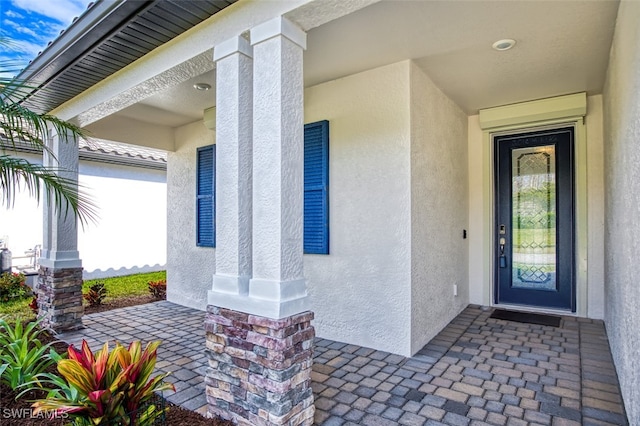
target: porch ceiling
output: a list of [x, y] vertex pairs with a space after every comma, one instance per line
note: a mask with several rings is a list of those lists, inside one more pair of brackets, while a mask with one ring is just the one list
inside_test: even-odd
[[[310, 86], [406, 59], [413, 59], [442, 90], [468, 114], [476, 114], [479, 109], [583, 91], [593, 94], [600, 93], [603, 87], [619, 1], [602, 0], [590, 1], [484, 1], [396, 1], [384, 0], [354, 13], [308, 31], [308, 46], [304, 58], [305, 85]], [[213, 106], [215, 101], [215, 69], [149, 97], [116, 113], [150, 123], [177, 126], [201, 119], [203, 109]], [[499, 52], [492, 49], [492, 43], [503, 38], [514, 38], [518, 43], [509, 51]], [[195, 82], [208, 82], [214, 89], [207, 92], [197, 92], [192, 88]]]
[[[305, 61], [306, 83], [310, 85], [363, 70], [409, 58], [414, 60], [441, 89], [468, 114], [476, 114], [479, 109], [583, 91], [599, 94], [603, 87], [619, 2], [606, 0], [586, 1], [497, 1], [476, 0], [472, 1], [385, 1], [311, 31]], [[501, 52], [491, 49], [494, 42], [504, 38], [517, 40], [517, 44], [510, 50]]]

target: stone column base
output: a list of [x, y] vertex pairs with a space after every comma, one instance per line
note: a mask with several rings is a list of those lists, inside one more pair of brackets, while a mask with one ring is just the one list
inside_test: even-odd
[[314, 421], [313, 393], [311, 387], [311, 371], [313, 359], [313, 340], [316, 332], [310, 323], [315, 315], [309, 311], [281, 319], [272, 319], [208, 305], [205, 319], [206, 343], [209, 367], [205, 379], [209, 415], [218, 416], [239, 425], [263, 426], [286, 425], [312, 425]]
[[39, 311], [38, 316], [41, 320], [42, 327], [58, 332], [77, 329], [82, 327], [82, 317], [84, 312], [82, 290], [82, 268], [67, 268], [57, 269], [41, 266], [40, 268], [36, 292], [38, 296], [38, 305]]

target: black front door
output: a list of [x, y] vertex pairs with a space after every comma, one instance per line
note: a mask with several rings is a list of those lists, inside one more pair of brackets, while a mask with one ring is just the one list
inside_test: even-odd
[[497, 303], [501, 303], [560, 309], [575, 310], [574, 255], [574, 204], [573, 151], [574, 127], [494, 137], [496, 189], [496, 222], [495, 226], [496, 268], [495, 298]]

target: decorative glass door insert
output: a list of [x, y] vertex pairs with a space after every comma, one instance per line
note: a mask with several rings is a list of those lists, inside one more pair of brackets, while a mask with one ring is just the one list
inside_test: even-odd
[[531, 148], [512, 149], [512, 235], [513, 241], [512, 250], [513, 272], [512, 286], [518, 288], [528, 288], [556, 290], [556, 223], [555, 146], [548, 145]]

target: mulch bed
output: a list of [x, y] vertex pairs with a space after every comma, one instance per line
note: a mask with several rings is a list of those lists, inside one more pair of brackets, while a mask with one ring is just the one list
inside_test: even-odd
[[[44, 391], [32, 391], [24, 395], [20, 400], [15, 400], [17, 393], [0, 383], [0, 425], [5, 426], [63, 426], [68, 424], [68, 420], [62, 419], [29, 418], [31, 406], [31, 401], [45, 397]], [[164, 404], [169, 407], [166, 417], [166, 425], [175, 426], [232, 426], [231, 422], [218, 419], [208, 419], [195, 412], [187, 410], [165, 400]], [[152, 296], [144, 296], [114, 299], [102, 305], [95, 307], [85, 307], [85, 313], [103, 312], [112, 309], [143, 304], [156, 301]], [[67, 351], [67, 345], [63, 342], [55, 342], [54, 347], [59, 354]], [[51, 336], [43, 332], [40, 336], [40, 340], [44, 343], [56, 340]], [[55, 373], [55, 365], [50, 371]]]

